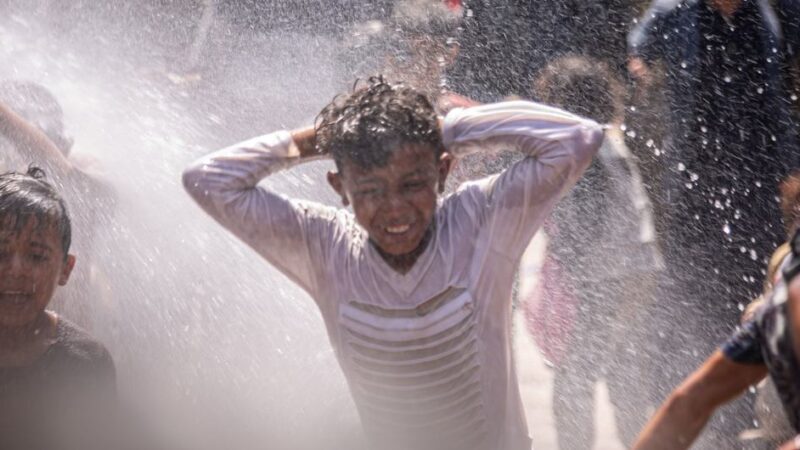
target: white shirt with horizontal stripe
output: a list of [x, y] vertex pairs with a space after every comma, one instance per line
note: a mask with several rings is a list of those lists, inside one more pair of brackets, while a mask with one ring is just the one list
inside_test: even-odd
[[457, 192], [441, 200], [435, 215], [435, 233], [425, 250], [407, 274], [398, 273], [385, 262], [349, 211], [290, 198], [257, 185], [264, 177], [302, 161], [290, 150], [294, 144], [288, 131], [281, 131], [248, 140], [205, 157], [184, 172], [184, 185], [202, 208], [310, 294], [321, 310], [328, 334], [357, 406], [365, 430], [375, 450], [447, 450], [451, 449], [522, 450], [531, 446], [519, 392], [511, 346], [511, 293], [516, 267], [528, 243], [558, 199], [572, 186], [589, 164], [604, 138], [602, 128], [592, 121], [537, 103], [515, 101], [454, 110], [445, 117], [443, 137], [446, 148], [455, 154], [513, 148], [529, 156], [497, 175], [462, 185]]

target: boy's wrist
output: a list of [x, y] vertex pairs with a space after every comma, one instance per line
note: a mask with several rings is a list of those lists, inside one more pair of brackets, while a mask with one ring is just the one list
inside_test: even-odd
[[320, 151], [316, 144], [316, 131], [314, 126], [304, 128], [295, 130], [290, 132], [293, 143], [293, 149], [297, 154], [291, 156], [298, 156], [301, 158], [309, 158], [322, 156], [326, 153]]

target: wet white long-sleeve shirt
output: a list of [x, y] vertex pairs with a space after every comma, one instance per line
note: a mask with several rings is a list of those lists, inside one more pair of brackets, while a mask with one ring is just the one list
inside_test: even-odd
[[405, 275], [393, 270], [382, 258], [350, 212], [284, 196], [257, 186], [265, 176], [300, 162], [289, 132], [281, 131], [245, 141], [201, 159], [184, 173], [184, 185], [203, 209], [308, 292], [320, 308], [330, 340], [349, 385], [366, 432], [376, 450], [443, 450], [447, 449], [528, 450], [531, 444], [520, 398], [511, 347], [511, 291], [516, 268], [526, 246], [562, 194], [573, 185], [592, 160], [604, 137], [601, 126], [560, 110], [533, 103], [515, 101], [452, 111], [445, 119], [443, 133], [445, 147], [456, 154], [496, 147], [518, 149], [529, 156], [498, 175], [468, 183], [440, 202], [435, 217], [435, 235], [412, 268]]

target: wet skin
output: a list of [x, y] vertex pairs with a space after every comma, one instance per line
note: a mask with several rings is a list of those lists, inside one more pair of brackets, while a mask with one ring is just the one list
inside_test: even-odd
[[380, 252], [388, 264], [401, 273], [407, 272], [425, 248], [431, 235], [433, 219], [436, 210], [438, 195], [443, 192], [444, 184], [452, 164], [452, 156], [445, 151], [437, 161], [434, 148], [426, 145], [408, 144], [396, 148], [385, 167], [365, 169], [349, 161], [343, 161], [341, 172], [328, 173], [328, 181], [341, 197], [344, 205], [352, 205], [357, 221], [368, 233], [370, 239]]
[[71, 255], [64, 255], [60, 236], [54, 223], [41, 226], [36, 218], [30, 218], [20, 227], [15, 228], [10, 220], [3, 220], [0, 224], [0, 337], [9, 337], [15, 334], [23, 335], [35, 329], [43, 321], [49, 321], [45, 310], [57, 286], [66, 284], [75, 262], [75, 257]]

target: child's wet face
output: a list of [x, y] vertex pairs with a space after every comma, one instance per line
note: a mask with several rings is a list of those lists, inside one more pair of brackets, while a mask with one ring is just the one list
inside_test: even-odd
[[385, 167], [365, 169], [348, 162], [343, 163], [339, 192], [347, 202], [351, 203], [359, 224], [367, 230], [372, 241], [386, 254], [396, 256], [412, 253], [420, 246], [432, 221], [437, 205], [437, 198], [442, 189], [450, 167], [451, 157], [446, 152], [438, 161], [434, 149], [426, 145], [404, 145], [395, 150]]
[[56, 286], [66, 284], [74, 262], [74, 256], [65, 257], [57, 227], [52, 223], [41, 226], [36, 218], [30, 218], [21, 226], [14, 226], [14, 221], [10, 219], [0, 221], [0, 327], [11, 328], [24, 327], [33, 323], [44, 310], [50, 301]]

